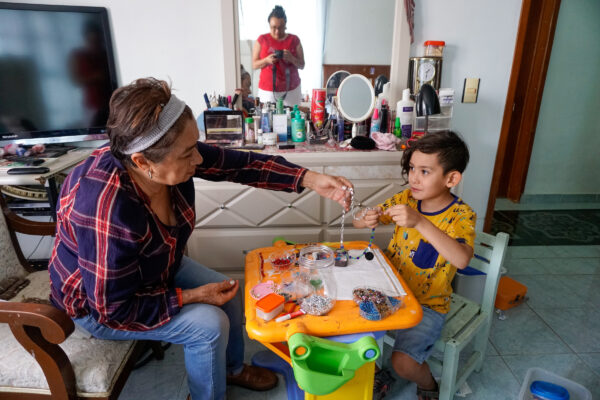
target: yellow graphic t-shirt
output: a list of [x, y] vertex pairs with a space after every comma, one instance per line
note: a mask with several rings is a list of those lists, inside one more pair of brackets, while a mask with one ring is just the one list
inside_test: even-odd
[[[417, 229], [396, 226], [391, 240], [385, 253], [397, 269], [417, 299], [421, 304], [441, 313], [448, 313], [450, 304], [450, 296], [452, 292], [451, 283], [457, 269], [442, 257], [432, 245], [424, 239]], [[420, 201], [413, 198], [410, 189], [406, 189], [390, 198], [378, 206], [384, 211], [393, 206], [405, 204], [418, 211], [437, 227], [449, 236], [463, 243], [474, 246], [476, 214], [470, 206], [457, 197], [446, 208], [434, 213], [425, 213], [420, 210]], [[382, 215], [378, 221], [384, 224], [394, 223], [389, 216]]]

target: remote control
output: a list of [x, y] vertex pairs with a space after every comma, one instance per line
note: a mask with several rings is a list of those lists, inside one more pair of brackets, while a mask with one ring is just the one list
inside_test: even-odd
[[17, 168], [12, 168], [8, 170], [7, 169], [7, 174], [13, 175], [20, 174], [43, 174], [49, 172], [49, 168], [45, 167], [19, 167]]

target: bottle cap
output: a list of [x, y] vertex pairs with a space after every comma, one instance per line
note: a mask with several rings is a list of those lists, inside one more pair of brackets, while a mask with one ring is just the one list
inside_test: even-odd
[[376, 107], [373, 114], [373, 119], [378, 119], [379, 117], [379, 111]]
[[401, 126], [400, 119], [399, 117], [396, 117], [395, 122], [395, 127], [398, 128]]
[[424, 44], [424, 46], [430, 46], [428, 45], [435, 46], [445, 46], [445, 41], [425, 41]]
[[254, 119], [252, 117], [248, 117], [244, 120], [247, 121], [245, 122], [249, 124], [254, 122]]
[[402, 93], [402, 101], [409, 101], [410, 99], [410, 89], [408, 88], [406, 89], [404, 89]]

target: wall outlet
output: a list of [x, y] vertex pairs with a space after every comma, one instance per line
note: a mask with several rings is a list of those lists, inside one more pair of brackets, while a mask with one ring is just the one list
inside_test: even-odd
[[476, 103], [477, 101], [479, 88], [480, 78], [465, 78], [464, 83], [462, 101], [462, 103]]

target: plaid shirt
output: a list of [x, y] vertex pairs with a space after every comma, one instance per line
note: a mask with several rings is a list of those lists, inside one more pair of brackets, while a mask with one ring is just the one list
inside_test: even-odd
[[[171, 188], [171, 199], [176, 212], [176, 226], [166, 226], [150, 208], [150, 200], [132, 180], [124, 167], [111, 153], [108, 145], [94, 151], [91, 156], [72, 171], [63, 183], [57, 208], [57, 232], [49, 266], [51, 285], [51, 302], [74, 318], [90, 314], [100, 323], [115, 329], [137, 331], [149, 330], [165, 324], [180, 310], [174, 285], [174, 277], [180, 265], [186, 243], [195, 225], [195, 192], [192, 178]], [[196, 177], [214, 181], [227, 180], [265, 189], [302, 192], [301, 182], [306, 170], [280, 157], [222, 149], [198, 142], [198, 149], [204, 160], [196, 169]]]

